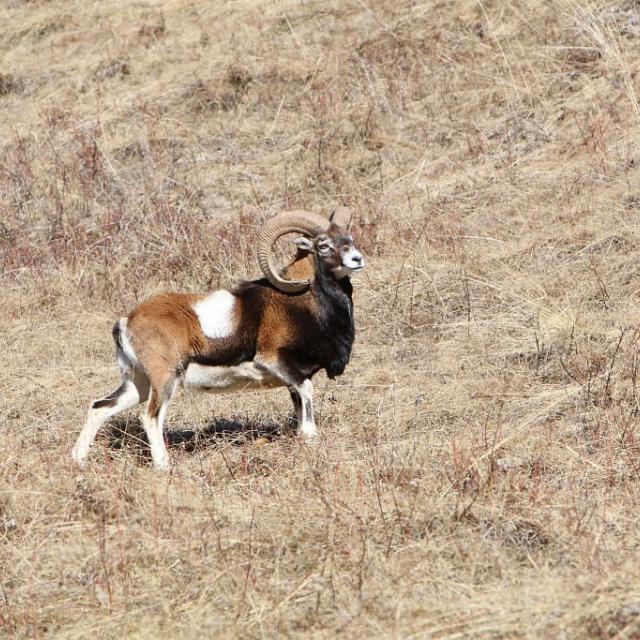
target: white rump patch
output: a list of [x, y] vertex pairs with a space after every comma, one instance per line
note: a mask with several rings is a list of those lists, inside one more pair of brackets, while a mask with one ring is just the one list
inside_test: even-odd
[[220, 290], [213, 293], [195, 304], [193, 308], [198, 317], [204, 335], [210, 338], [223, 338], [228, 336], [233, 332], [235, 323], [233, 311], [236, 300], [235, 296], [228, 291], [224, 290]]

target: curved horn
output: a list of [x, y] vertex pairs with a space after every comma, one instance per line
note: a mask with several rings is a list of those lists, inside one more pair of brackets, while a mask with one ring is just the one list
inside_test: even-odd
[[299, 293], [309, 286], [309, 281], [289, 281], [280, 277], [277, 266], [273, 262], [273, 246], [280, 237], [288, 233], [296, 232], [312, 238], [322, 233], [327, 232], [330, 226], [330, 222], [322, 216], [311, 212], [301, 210], [280, 213], [266, 222], [259, 236], [258, 249], [258, 262], [264, 274], [271, 284], [285, 293]]
[[348, 229], [350, 225], [353, 213], [353, 211], [351, 208], [343, 206], [339, 206], [334, 209], [330, 216], [329, 220], [338, 226], [344, 229]]

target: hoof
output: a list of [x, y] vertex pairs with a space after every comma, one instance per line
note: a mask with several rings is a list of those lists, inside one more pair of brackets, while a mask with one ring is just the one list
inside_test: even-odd
[[86, 459], [85, 456], [83, 456], [79, 455], [79, 454], [75, 448], [72, 452], [71, 457], [73, 461], [80, 469], [84, 469], [86, 463]]
[[308, 429], [301, 428], [298, 434], [303, 441], [307, 443], [317, 442], [319, 438], [319, 434], [317, 430], [306, 428]]
[[159, 472], [166, 473], [170, 471], [170, 465], [169, 461], [163, 461], [158, 463], [154, 463], [153, 466], [154, 470]]

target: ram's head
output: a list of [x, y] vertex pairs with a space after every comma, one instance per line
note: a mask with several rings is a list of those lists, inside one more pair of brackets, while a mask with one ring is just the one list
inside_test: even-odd
[[356, 247], [348, 229], [351, 217], [350, 209], [339, 207], [327, 218], [311, 212], [301, 210], [297, 211], [284, 212], [268, 220], [260, 234], [258, 249], [258, 259], [261, 269], [271, 284], [285, 293], [299, 293], [306, 290], [310, 285], [310, 280], [288, 280], [283, 278], [273, 260], [273, 248], [278, 239], [286, 234], [295, 233], [303, 234], [294, 241], [300, 252], [312, 253], [315, 259], [321, 264], [337, 279], [349, 276], [363, 269], [365, 263], [362, 254]]

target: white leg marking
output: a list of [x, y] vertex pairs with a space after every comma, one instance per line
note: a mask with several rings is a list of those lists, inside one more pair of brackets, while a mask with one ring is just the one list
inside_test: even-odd
[[142, 423], [148, 438], [152, 456], [154, 467], [159, 470], [165, 471], [169, 469], [170, 465], [169, 457], [163, 437], [162, 426], [160, 419], [162, 416], [162, 407], [158, 418], [151, 417], [144, 411], [142, 415]]
[[80, 434], [72, 451], [72, 458], [79, 465], [83, 467], [90, 447], [94, 440], [100, 428], [108, 419], [117, 414], [138, 404], [140, 400], [139, 394], [135, 385], [130, 381], [124, 381], [125, 388], [116, 400], [114, 406], [110, 407], [90, 408], [87, 417], [85, 424]]
[[301, 419], [298, 424], [299, 431], [305, 439], [312, 439], [318, 435], [314, 420], [313, 411], [313, 402], [312, 398], [313, 390], [313, 386], [311, 380], [307, 379], [300, 385], [294, 385], [295, 390], [298, 392], [301, 400]]
[[235, 326], [234, 309], [236, 302], [236, 297], [228, 291], [224, 290], [219, 290], [196, 303], [193, 308], [198, 317], [204, 335], [210, 338], [222, 338], [226, 337], [232, 333]]

